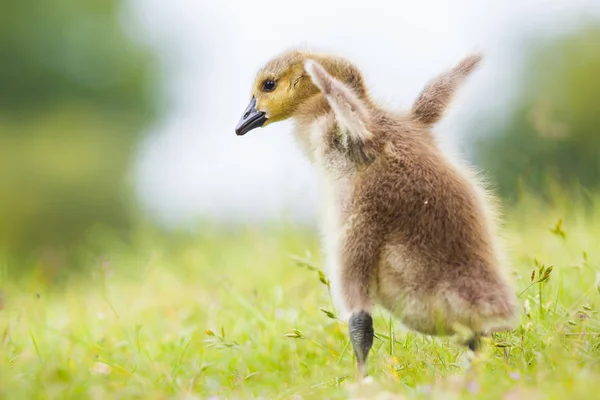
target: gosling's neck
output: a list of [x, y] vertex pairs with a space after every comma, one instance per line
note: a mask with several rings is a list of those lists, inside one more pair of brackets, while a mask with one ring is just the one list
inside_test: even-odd
[[295, 138], [303, 152], [312, 163], [315, 159], [315, 152], [317, 148], [316, 140], [318, 135], [323, 133], [325, 127], [318, 127], [319, 120], [323, 120], [332, 112], [329, 104], [323, 95], [319, 92], [301, 103], [296, 110], [292, 118], [294, 126], [294, 134]]

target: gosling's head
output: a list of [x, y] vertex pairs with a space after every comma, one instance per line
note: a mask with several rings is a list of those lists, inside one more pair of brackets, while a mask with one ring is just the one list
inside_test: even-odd
[[284, 53], [268, 62], [258, 73], [252, 86], [250, 102], [236, 128], [236, 134], [241, 136], [256, 128], [266, 126], [271, 123], [288, 119], [294, 117], [299, 107], [314, 96], [320, 94], [319, 90], [313, 83], [305, 71], [304, 64], [306, 60], [311, 59], [318, 61], [332, 76], [344, 82], [356, 90], [359, 95], [365, 93], [363, 82], [360, 72], [350, 63], [343, 59], [327, 55], [317, 54], [297, 50], [293, 50]]

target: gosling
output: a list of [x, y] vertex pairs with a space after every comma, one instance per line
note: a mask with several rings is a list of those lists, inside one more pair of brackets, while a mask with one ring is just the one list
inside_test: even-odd
[[368, 92], [361, 73], [351, 62], [336, 56], [294, 50], [283, 53], [269, 62], [259, 71], [252, 89], [251, 101], [236, 128], [237, 136], [285, 119], [294, 119], [296, 138], [318, 172], [322, 194], [322, 244], [326, 259], [326, 268], [336, 308], [348, 323], [359, 378], [368, 376], [366, 360], [374, 339], [372, 309], [376, 304], [384, 307], [410, 329], [427, 335], [454, 336], [463, 335], [463, 344], [475, 352], [479, 348], [481, 335], [513, 328], [517, 318], [517, 300], [506, 273], [497, 231], [495, 202], [470, 169], [447, 158], [440, 150], [431, 129], [441, 118], [458, 87], [480, 62], [481, 55], [469, 55], [454, 67], [428, 83], [408, 112], [391, 112], [376, 104]]

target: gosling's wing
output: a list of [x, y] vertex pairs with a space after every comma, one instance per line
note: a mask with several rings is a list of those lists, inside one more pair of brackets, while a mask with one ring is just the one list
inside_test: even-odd
[[427, 84], [416, 100], [411, 111], [414, 119], [428, 126], [435, 124], [440, 120], [444, 112], [451, 101], [454, 94], [462, 82], [467, 78], [480, 62], [483, 57], [479, 54], [474, 54], [465, 58], [453, 68], [439, 75]]
[[349, 136], [347, 139], [348, 143], [363, 143], [373, 137], [372, 133], [367, 129], [369, 115], [367, 108], [362, 100], [359, 99], [352, 89], [330, 75], [318, 62], [309, 59], [305, 63], [305, 70], [311, 78], [313, 82], [321, 91], [330, 105], [335, 115], [341, 133]]

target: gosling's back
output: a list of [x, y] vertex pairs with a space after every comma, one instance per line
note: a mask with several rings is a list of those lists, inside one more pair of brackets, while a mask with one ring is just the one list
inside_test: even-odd
[[429, 334], [440, 333], [439, 319], [443, 317], [445, 333], [452, 333], [454, 324], [459, 323], [475, 330], [493, 329], [510, 325], [516, 313], [516, 299], [506, 278], [495, 230], [494, 205], [474, 174], [452, 162], [442, 154], [427, 126], [416, 122], [408, 116], [399, 116], [381, 112], [373, 118], [370, 128], [376, 137], [385, 142], [381, 154], [370, 168], [358, 173], [354, 194], [359, 209], [367, 211], [378, 226], [385, 227], [382, 254], [373, 285], [381, 303], [399, 316], [412, 328]]

